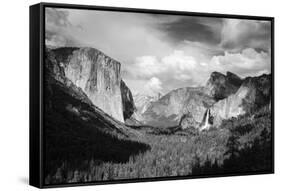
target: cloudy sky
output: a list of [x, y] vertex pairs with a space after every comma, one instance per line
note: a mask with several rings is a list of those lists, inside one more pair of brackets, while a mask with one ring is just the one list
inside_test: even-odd
[[201, 86], [205, 84], [211, 72], [216, 71], [224, 73], [230, 71], [242, 77], [259, 75], [265, 73], [270, 73], [271, 52], [270, 48], [271, 37], [270, 22], [264, 21], [199, 17], [135, 13], [66, 9], [60, 9], [46, 8], [46, 44], [53, 46], [64, 46], [93, 47], [98, 49], [121, 63], [122, 77], [134, 94], [138, 93], [151, 94], [158, 92], [166, 93], [176, 88], [192, 86]]

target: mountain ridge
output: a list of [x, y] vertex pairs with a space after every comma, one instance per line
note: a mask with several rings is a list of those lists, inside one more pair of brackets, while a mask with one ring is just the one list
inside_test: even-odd
[[[233, 73], [228, 71], [225, 75], [218, 72], [212, 72], [205, 86], [201, 87], [185, 87], [172, 90], [153, 103], [151, 105], [143, 115], [144, 120], [143, 120], [146, 125], [157, 126], [174, 126], [180, 124], [184, 117], [188, 116], [188, 121], [190, 121], [190, 126], [196, 126], [200, 129], [205, 122], [205, 116], [207, 111], [209, 112], [211, 118], [209, 127], [212, 125], [218, 126], [222, 120], [245, 114], [255, 107], [247, 107], [245, 104], [251, 105], [251, 104], [264, 106], [269, 100], [268, 96], [270, 91], [266, 88], [270, 86], [270, 74], [265, 74], [255, 77], [247, 77], [243, 79]], [[261, 101], [255, 104], [256, 98]], [[184, 127], [189, 126], [185, 122]], [[258, 81], [265, 81], [264, 84]], [[262, 93], [265, 88], [266, 93]]]
[[[202, 124], [206, 124], [206, 112], [213, 120], [209, 123], [216, 126], [220, 124], [223, 119], [226, 119], [244, 114], [256, 107], [252, 105], [265, 105], [268, 101], [269, 90], [266, 88], [271, 80], [264, 77], [264, 85], [261, 80], [258, 80], [267, 74], [256, 77], [250, 77], [242, 78], [228, 70], [225, 74], [216, 71], [212, 72], [205, 86], [195, 87], [184, 87], [172, 90], [164, 95], [149, 96], [137, 95], [133, 95], [120, 75], [121, 64], [95, 48], [80, 48], [72, 47], [70, 48], [61, 48], [49, 50], [54, 53], [53, 59], [57, 61], [60, 67], [56, 68], [57, 71], [64, 73], [65, 77], [72, 82], [85, 93], [92, 103], [109, 115], [123, 123], [140, 125], [140, 124], [165, 127], [178, 125], [183, 117], [188, 115], [191, 126], [196, 126], [200, 129]], [[188, 127], [187, 122], [184, 127]]]

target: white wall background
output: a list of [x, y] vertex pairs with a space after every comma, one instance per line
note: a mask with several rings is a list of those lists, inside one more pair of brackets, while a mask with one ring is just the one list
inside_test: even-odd
[[[29, 86], [28, 82], [29, 74], [29, 5], [40, 2], [37, 0], [10, 0], [8, 1], [1, 1], [0, 22], [1, 27], [0, 34], [0, 94], [0, 190], [7, 191], [37, 190], [28, 185], [28, 126], [29, 116], [28, 112]], [[96, 190], [105, 191], [122, 190], [126, 191], [151, 190], [217, 190], [226, 190], [230, 191], [235, 190], [278, 190], [281, 186], [281, 156], [280, 147], [281, 143], [280, 126], [280, 117], [281, 111], [279, 98], [281, 97], [280, 86], [281, 78], [280, 57], [278, 53], [281, 47], [279, 34], [281, 34], [281, 16], [279, 0], [257, 0], [253, 1], [241, 0], [213, 0], [209, 1], [205, 0], [194, 0], [190, 1], [186, 0], [113, 0], [53, 0], [53, 2], [124, 7], [187, 11], [198, 12], [203, 12], [268, 16], [275, 17], [275, 81], [275, 115], [276, 119], [275, 124], [275, 149], [276, 173], [273, 175], [264, 175], [236, 177], [187, 180], [141, 183], [121, 184], [117, 185], [89, 186], [59, 189], [53, 190]]]

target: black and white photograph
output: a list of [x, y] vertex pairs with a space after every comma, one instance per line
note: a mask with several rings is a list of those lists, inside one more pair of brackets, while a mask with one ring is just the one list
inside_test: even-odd
[[43, 124], [43, 184], [48, 186], [75, 183], [91, 183], [128, 180], [143, 180], [154, 178], [184, 177], [188, 178], [199, 177], [272, 173], [273, 169], [272, 80], [272, 24], [270, 20], [222, 17], [191, 14], [166, 14], [162, 13], [65, 8], [55, 7], [44, 7], [44, 35]]

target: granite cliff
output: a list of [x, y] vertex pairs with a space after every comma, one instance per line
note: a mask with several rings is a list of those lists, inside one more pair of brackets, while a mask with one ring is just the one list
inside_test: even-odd
[[121, 64], [100, 51], [93, 48], [60, 48], [51, 50], [54, 54], [54, 59], [58, 62], [64, 73], [66, 78], [70, 80], [76, 86], [82, 89], [82, 90], [88, 97], [92, 103], [114, 118], [122, 122], [132, 114], [134, 110], [134, 103], [129, 89], [123, 81], [122, 81], [120, 72], [121, 68]]
[[236, 75], [230, 72], [227, 72], [225, 76], [224, 74], [218, 72], [214, 72], [212, 73], [211, 73], [210, 77], [204, 89], [204, 92], [208, 95], [212, 97], [216, 100], [220, 100], [223, 99], [236, 92], [242, 83], [242, 79]]
[[216, 125], [220, 124], [221, 120], [239, 116], [247, 113], [251, 113], [267, 105], [270, 105], [271, 95], [271, 75], [264, 74], [256, 77], [248, 77], [243, 80], [243, 82], [237, 91], [226, 98], [219, 101], [214, 104], [211, 108], [211, 115], [214, 116], [214, 124]]
[[132, 94], [130, 90], [127, 86], [125, 82], [122, 79], [121, 81], [120, 88], [121, 90], [122, 104], [124, 120], [126, 121], [128, 119], [133, 115], [136, 110], [136, 108]]

